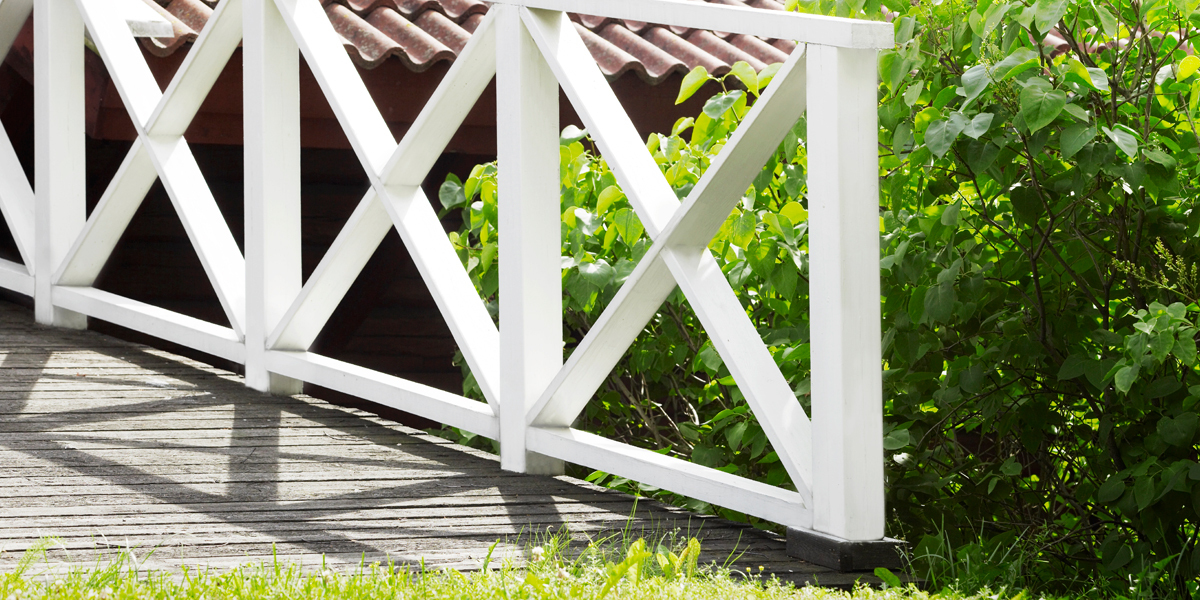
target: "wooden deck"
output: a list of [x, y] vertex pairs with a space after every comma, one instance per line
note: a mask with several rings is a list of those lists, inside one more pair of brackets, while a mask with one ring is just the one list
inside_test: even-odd
[[502, 539], [497, 552], [519, 561], [538, 536], [566, 529], [578, 545], [626, 530], [701, 537], [706, 561], [724, 561], [735, 555], [738, 569], [749, 567], [799, 582], [817, 577], [822, 584], [847, 584], [859, 578], [857, 574], [838, 574], [785, 556], [783, 538], [738, 524], [642, 500], [634, 511], [634, 498], [570, 478], [517, 475], [500, 471], [497, 458], [355, 410], [338, 407], [306, 396], [287, 398], [260, 394], [242, 386], [239, 376], [162, 351], [89, 332], [54, 329], [35, 325], [29, 310], [0, 301], [0, 565], [0, 570], [12, 568], [23, 551], [47, 535], [62, 540], [48, 556], [58, 563], [93, 562], [99, 554], [132, 547], [142, 556], [152, 550], [146, 568], [168, 568], [200, 564], [222, 568], [272, 557], [312, 565], [357, 566], [361, 560], [415, 564], [424, 559], [426, 567], [478, 568], [489, 546]]

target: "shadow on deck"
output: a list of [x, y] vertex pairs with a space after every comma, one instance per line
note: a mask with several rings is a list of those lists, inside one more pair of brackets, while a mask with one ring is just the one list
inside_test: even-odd
[[497, 458], [358, 411], [334, 406], [306, 396], [273, 397], [243, 387], [239, 376], [164, 352], [89, 332], [36, 326], [28, 310], [0, 301], [0, 552], [0, 570], [12, 569], [21, 553], [45, 536], [56, 536], [63, 543], [48, 554], [54, 562], [90, 562], [99, 554], [127, 548], [154, 552], [143, 566], [159, 569], [202, 564], [220, 568], [271, 558], [314, 565], [356, 566], [363, 560], [466, 569], [478, 568], [490, 545], [501, 539], [497, 552], [519, 561], [539, 536], [566, 530], [576, 545], [613, 535], [700, 537], [706, 561], [727, 562], [792, 581], [847, 585], [863, 574], [839, 574], [786, 556], [783, 538], [744, 525], [634, 498], [571, 478], [519, 475], [500, 471]]

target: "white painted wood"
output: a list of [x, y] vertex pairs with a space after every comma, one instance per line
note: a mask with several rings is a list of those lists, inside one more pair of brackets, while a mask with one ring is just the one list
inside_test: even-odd
[[808, 119], [810, 284], [812, 365], [813, 448], [819, 450], [819, 460], [813, 461], [814, 529], [845, 539], [868, 540], [883, 538], [885, 523], [882, 430], [882, 381], [880, 283], [878, 269], [879, 231], [876, 81], [876, 51], [817, 47], [810, 49], [808, 101], [813, 115]]
[[379, 404], [428, 418], [492, 439], [498, 436], [497, 420], [488, 405], [434, 388], [312, 353], [271, 350], [266, 355], [267, 366], [271, 371], [307, 381], [327, 388], [356, 396]]
[[495, 71], [493, 17], [488, 16], [480, 25], [378, 177], [370, 176], [374, 188], [368, 192], [268, 341], [268, 348], [306, 351], [388, 231], [389, 220], [395, 225], [490, 404], [497, 403], [499, 371], [498, 332], [419, 185], [488, 84]]
[[405, 188], [388, 187], [384, 205], [458, 345], [489, 403], [495, 408], [499, 403], [502, 370], [500, 336], [495, 325], [461, 263], [421, 187], [414, 186]]
[[720, 31], [848, 48], [891, 48], [894, 44], [892, 23], [848, 19], [682, 0], [498, 0], [496, 4], [514, 4], [532, 8], [552, 10], [699, 29]]
[[670, 248], [663, 252], [663, 257], [735, 381], [801, 495], [809, 499], [814, 447], [810, 422], [794, 393], [779, 369], [717, 263], [708, 249]]
[[34, 194], [28, 179], [2, 124], [0, 124], [0, 211], [15, 242], [23, 263], [27, 265], [34, 265]]
[[491, 10], [497, 13], [497, 144], [499, 176], [500, 379], [501, 468], [511, 471], [558, 475], [564, 469], [561, 461], [526, 451], [526, 415], [563, 363], [562, 315], [558, 116], [558, 83], [521, 19], [517, 7], [494, 4]]
[[275, 0], [278, 7], [356, 154], [371, 177], [378, 177], [395, 149], [396, 142], [343, 46], [341, 36], [334, 30], [318, 0]]
[[82, 232], [72, 245], [71, 249], [53, 279], [54, 285], [91, 286], [107, 261], [120, 238], [157, 177], [157, 172], [143, 143], [138, 139], [134, 143], [110, 184], [89, 217]]
[[234, 330], [242, 334], [245, 312], [245, 261], [198, 167], [187, 143], [182, 137], [160, 139], [142, 136], [157, 171], [161, 174], [164, 186], [230, 322]]
[[131, 34], [135, 37], [173, 37], [174, 31], [172, 23], [155, 11], [142, 0], [110, 0], [110, 10], [121, 14]]
[[496, 73], [496, 45], [494, 15], [489, 13], [482, 20], [427, 103], [393, 153], [384, 170], [383, 181], [389, 186], [420, 186], [432, 167]]
[[533, 9], [522, 11], [523, 20], [583, 123], [618, 180], [651, 238], [656, 239], [678, 208], [680, 202], [661, 172], [636, 129], [568, 17], [563, 13]]
[[[242, 0], [223, 0], [216, 7], [147, 121], [146, 132], [153, 136], [182, 136], [197, 112], [242, 39]], [[128, 0], [141, 3], [143, 0]]]
[[238, 363], [244, 362], [244, 348], [238, 334], [231, 329], [93, 288], [87, 287], [55, 286], [53, 290], [53, 302], [58, 306], [148, 334], [169, 341]]
[[393, 225], [373, 187], [358, 205], [277, 326], [266, 343], [269, 349], [296, 351], [307, 351], [334, 311]]
[[51, 291], [53, 274], [85, 222], [85, 197], [86, 187], [85, 150], [84, 25], [72, 0], [38, 0], [34, 8], [35, 128], [35, 264], [35, 317], [39, 323], [75, 328], [86, 328], [86, 316], [54, 307]]
[[33, 11], [33, 0], [0, 0], [0, 62], [3, 62], [16, 38]]
[[[775, 82], [745, 117], [741, 126], [667, 225], [614, 298], [575, 350], [565, 366], [533, 408], [531, 423], [565, 425], [573, 420], [674, 287], [674, 281], [666, 277], [660, 261], [664, 248], [675, 246], [704, 249], [787, 130], [774, 124], [795, 121], [804, 110], [803, 97], [804, 81], [803, 62], [798, 54], [789, 59], [776, 75]], [[781, 105], [771, 106], [774, 97], [786, 100]], [[741, 146], [748, 135], [752, 138], [750, 145]], [[636, 155], [631, 152], [626, 158], [632, 161]], [[633, 187], [645, 187], [639, 180]], [[655, 166], [655, 176], [662, 177]]]
[[0, 259], [0, 288], [6, 289], [29, 296], [34, 296], [34, 278], [29, 273], [24, 265], [3, 259]]
[[108, 0], [76, 0], [88, 31], [112, 78], [113, 83], [120, 95], [136, 127], [142, 131], [163, 95], [144, 59], [138, 44], [132, 36], [120, 13], [112, 10]]
[[811, 528], [812, 512], [804, 504], [800, 494], [661, 454], [577, 430], [565, 428], [531, 428], [528, 432], [528, 448], [549, 455], [558, 456], [568, 461], [658, 487], [675, 491], [684, 495], [781, 524], [804, 528]]
[[[268, 335], [283, 317], [302, 287], [301, 245], [300, 128], [299, 51], [273, 0], [246, 0], [245, 5], [245, 40], [243, 54], [243, 79], [245, 175], [246, 345], [246, 384], [255, 389], [282, 395], [301, 393], [302, 381], [270, 373], [265, 364]], [[220, 8], [242, 12], [241, 0], [227, 0]], [[236, 40], [239, 27], [225, 35]]]

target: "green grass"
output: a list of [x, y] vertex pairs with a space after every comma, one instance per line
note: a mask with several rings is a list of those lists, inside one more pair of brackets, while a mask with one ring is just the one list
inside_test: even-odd
[[362, 565], [348, 571], [304, 568], [283, 562], [251, 564], [220, 572], [210, 569], [146, 572], [138, 570], [135, 558], [127, 552], [96, 561], [94, 566], [57, 573], [44, 559], [46, 549], [56, 544], [49, 539], [24, 554], [15, 572], [0, 574], [0, 600], [22, 600], [42, 598], [96, 600], [185, 598], [199, 600], [280, 598], [293, 599], [356, 599], [379, 598], [427, 599], [489, 598], [536, 599], [578, 598], [583, 599], [770, 599], [955, 600], [969, 598], [996, 600], [1002, 595], [982, 594], [967, 596], [950, 591], [928, 594], [911, 587], [860, 588], [848, 593], [813, 587], [799, 587], [750, 574], [735, 573], [718, 565], [696, 565], [700, 544], [693, 539], [672, 549], [649, 550], [644, 540], [606, 549], [597, 543], [568, 559], [558, 538], [550, 538], [530, 550], [535, 559], [526, 568], [503, 563], [475, 572], [397, 568], [379, 564]]

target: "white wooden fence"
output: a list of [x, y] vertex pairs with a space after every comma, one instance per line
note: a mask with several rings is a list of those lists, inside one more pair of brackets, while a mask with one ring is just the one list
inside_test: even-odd
[[[673, 0], [497, 0], [403, 140], [395, 141], [317, 0], [222, 0], [165, 92], [156, 83], [133, 36], [160, 33], [161, 24], [138, 13], [136, 0], [0, 0], [0, 59], [32, 9], [35, 24], [36, 182], [31, 188], [6, 137], [0, 130], [0, 207], [21, 252], [23, 264], [0, 260], [0, 286], [34, 297], [37, 321], [81, 329], [92, 316], [246, 365], [246, 384], [264, 391], [295, 394], [305, 380], [502, 441], [502, 469], [554, 475], [568, 460], [787, 525], [847, 540], [878, 540], [884, 536], [876, 100], [876, 50], [893, 45], [891, 25]], [[679, 203], [564, 11], [801, 41], [694, 191]], [[572, 429], [570, 425], [676, 284], [682, 289], [733, 374], [798, 491], [781, 489]], [[811, 274], [812, 420], [805, 414], [706, 246], [788, 129], [808, 109]], [[389, 229], [400, 233], [487, 399], [487, 404], [308, 352], [309, 347]], [[653, 246], [564, 365], [562, 348], [557, 114], [559, 85], [572, 102], [653, 239]], [[502, 319], [496, 329], [419, 185], [492, 77], [497, 79]], [[92, 284], [154, 180], [161, 179], [232, 325], [218, 326], [99, 290]], [[302, 283], [300, 256], [299, 54], [308, 62], [370, 180], [371, 187], [311, 277]], [[244, 44], [245, 188], [245, 256], [240, 252], [182, 135], [240, 41]], [[137, 130], [137, 139], [90, 217], [84, 212], [84, 30], [104, 61]]]

